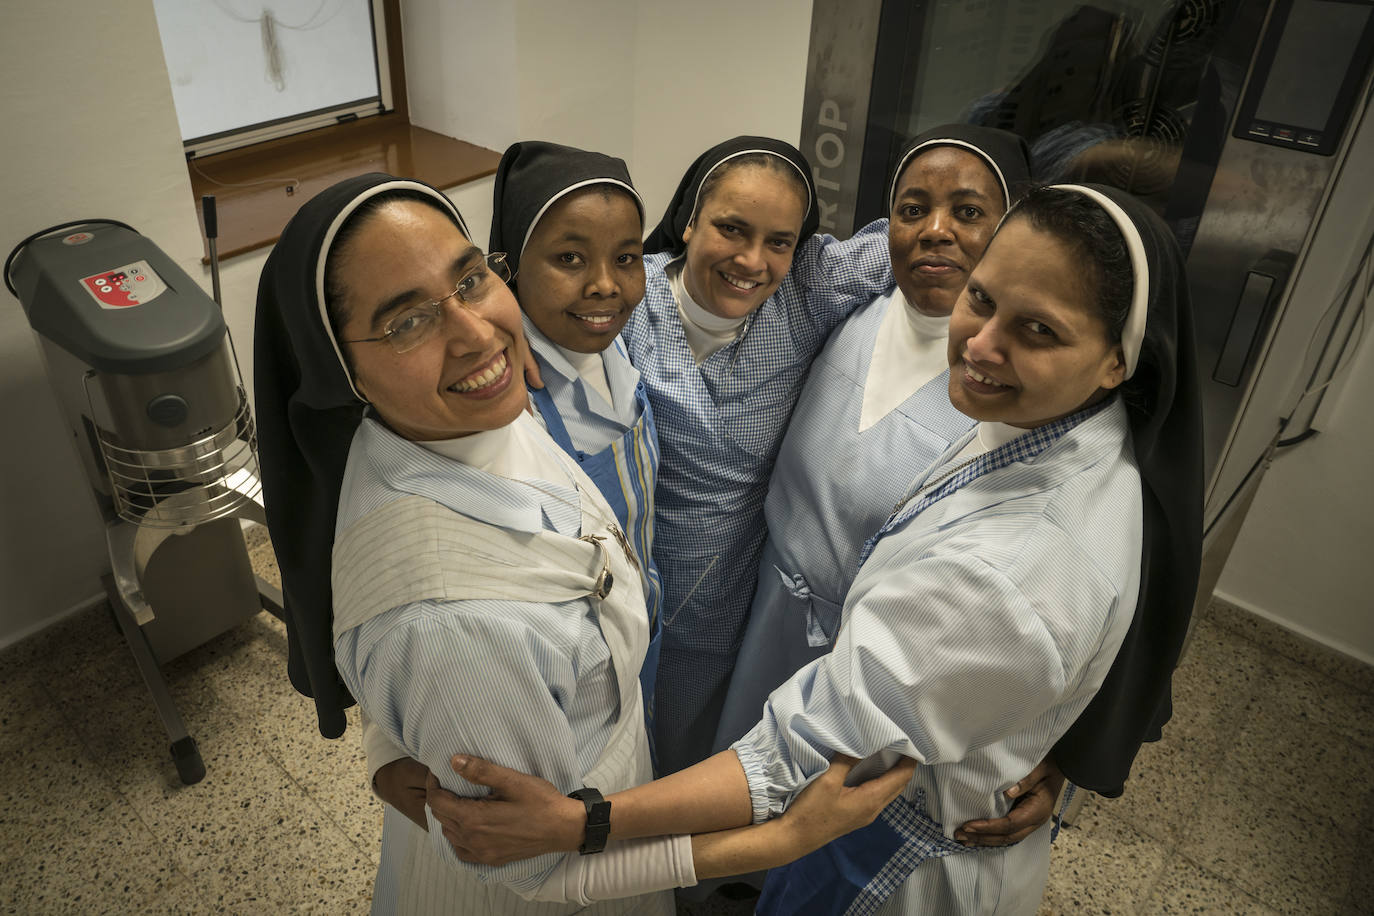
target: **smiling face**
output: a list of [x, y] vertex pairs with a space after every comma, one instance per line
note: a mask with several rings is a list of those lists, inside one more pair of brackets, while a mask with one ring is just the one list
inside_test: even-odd
[[925, 315], [949, 315], [972, 270], [982, 256], [1005, 209], [1003, 193], [995, 174], [979, 156], [965, 149], [947, 146], [933, 148], [912, 159], [899, 177], [889, 224], [889, 248], [895, 279], [906, 300]]
[[646, 282], [642, 258], [642, 221], [639, 210], [628, 194], [603, 185], [578, 190], [557, 201], [540, 219], [520, 257], [520, 269], [516, 282], [521, 306], [537, 328], [554, 343], [579, 353], [601, 352], [613, 342], [644, 295]]
[[739, 164], [719, 179], [702, 201], [695, 218], [682, 235], [686, 246], [685, 285], [691, 298], [710, 313], [725, 318], [741, 318], [750, 314], [775, 292], [790, 268], [807, 206], [805, 196], [790, 177], [769, 167]]
[[978, 421], [998, 421], [1024, 428], [1034, 428], [1074, 412], [1102, 398], [1124, 380], [1125, 368], [1121, 347], [1109, 338], [1107, 326], [1096, 300], [1095, 283], [1085, 283], [1080, 254], [1049, 232], [1034, 229], [1026, 219], [1014, 217], [1002, 227], [973, 273], [951, 316], [948, 355], [951, 368], [949, 386], [951, 401], [957, 409]]
[[[507, 286], [491, 272], [481, 272], [479, 284], [468, 291], [468, 304], [453, 296], [442, 304], [442, 323], [437, 333], [412, 350], [398, 354], [387, 341], [346, 343], [356, 388], [394, 432], [411, 441], [445, 440], [510, 424], [527, 405], [522, 364], [513, 345], [521, 330], [518, 307]], [[484, 262], [482, 252], [470, 243], [448, 217], [427, 203], [404, 200], [382, 204], [333, 256], [339, 258], [334, 285], [343, 292], [338, 307], [346, 317], [337, 331], [340, 340], [379, 337], [388, 321], [406, 310], [449, 295], [463, 278]]]

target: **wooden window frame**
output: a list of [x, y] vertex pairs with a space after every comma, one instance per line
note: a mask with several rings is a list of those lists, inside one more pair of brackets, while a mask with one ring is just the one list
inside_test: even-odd
[[[187, 160], [189, 177], [203, 231], [202, 196], [215, 195], [218, 218], [218, 254], [223, 259], [275, 244], [282, 229], [300, 205], [320, 191], [342, 179], [367, 172], [378, 171], [421, 180], [440, 188], [448, 188], [494, 174], [500, 153], [410, 125], [399, 0], [384, 0], [383, 8], [393, 109], [386, 113]], [[208, 245], [203, 262], [208, 263]]]

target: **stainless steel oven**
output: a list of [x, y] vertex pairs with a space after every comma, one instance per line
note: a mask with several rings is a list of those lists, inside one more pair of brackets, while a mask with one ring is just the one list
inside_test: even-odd
[[[1229, 518], [1234, 528], [1276, 443], [1300, 437], [1315, 404], [1294, 411], [1294, 384], [1317, 390], [1349, 336], [1354, 304], [1292, 300], [1292, 286], [1343, 170], [1374, 168], [1374, 128], [1351, 150], [1370, 101], [1371, 54], [1374, 50], [1374, 0], [1096, 0], [815, 0], [801, 144], [815, 166], [825, 229], [842, 236], [881, 214], [887, 173], [899, 147], [912, 135], [944, 122], [973, 122], [1015, 130], [1031, 143], [1034, 172], [1040, 180], [1092, 180], [1128, 189], [1151, 204], [1172, 227], [1186, 254], [1197, 321], [1206, 427], [1209, 544], [1214, 551]], [[1288, 344], [1275, 347], [1281, 318]], [[1203, 600], [1216, 580], [1204, 574]]]

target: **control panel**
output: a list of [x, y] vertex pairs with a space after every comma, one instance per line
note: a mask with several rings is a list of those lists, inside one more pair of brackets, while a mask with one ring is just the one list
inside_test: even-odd
[[155, 298], [166, 290], [167, 286], [146, 260], [140, 260], [97, 274], [82, 278], [80, 282], [101, 307], [107, 309], [123, 309], [141, 305]]

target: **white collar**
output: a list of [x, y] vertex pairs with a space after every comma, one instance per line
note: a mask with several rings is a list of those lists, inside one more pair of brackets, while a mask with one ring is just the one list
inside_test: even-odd
[[1028, 432], [1028, 430], [995, 421], [987, 421], [979, 423], [976, 429], [977, 441], [984, 450], [991, 451]]
[[896, 301], [901, 302], [906, 306], [901, 310], [910, 323], [911, 327], [918, 337], [927, 339], [948, 337], [949, 315], [934, 316], [923, 313], [902, 294], [899, 288]]
[[572, 486], [573, 479], [557, 446], [527, 411], [522, 411], [517, 418], [505, 426], [452, 439], [415, 442], [423, 448], [478, 470], [504, 477], [521, 480], [533, 478]]
[[603, 352], [599, 351], [588, 353], [571, 350], [560, 345], [556, 345], [562, 355], [579, 375], [585, 377], [590, 372], [600, 371], [604, 372]]
[[430, 451], [480, 470], [490, 470], [509, 449], [514, 437], [513, 423], [496, 429], [482, 431], [456, 438], [415, 442], [420, 446]]
[[685, 279], [686, 266], [684, 260], [678, 259], [670, 263], [670, 267], [676, 265], [678, 270], [669, 272], [672, 288], [684, 321], [701, 331], [715, 337], [720, 337], [735, 334], [749, 317], [727, 318], [713, 314], [695, 302], [686, 288]]

